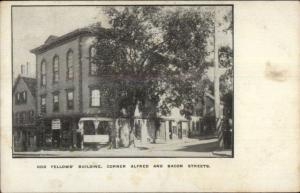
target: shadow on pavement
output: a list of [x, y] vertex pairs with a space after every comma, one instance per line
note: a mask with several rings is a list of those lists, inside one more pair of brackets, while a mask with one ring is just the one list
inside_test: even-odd
[[216, 142], [212, 142], [210, 143], [200, 144], [192, 145], [188, 145], [183, 148], [179, 149], [174, 150], [176, 151], [180, 151], [191, 152], [210, 152], [215, 151], [218, 147], [218, 143]]

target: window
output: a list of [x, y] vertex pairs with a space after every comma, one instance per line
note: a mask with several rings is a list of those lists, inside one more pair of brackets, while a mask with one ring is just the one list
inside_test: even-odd
[[29, 116], [29, 121], [28, 119], [29, 123], [33, 123], [34, 119], [34, 111], [32, 110], [28, 112]]
[[20, 103], [25, 104], [27, 103], [27, 91], [23, 91], [22, 94], [22, 98], [21, 96], [22, 100], [21, 98], [22, 102]]
[[89, 57], [90, 65], [90, 75], [97, 75], [98, 73], [99, 68], [98, 66], [93, 60], [96, 54], [96, 50], [95, 47], [92, 46], [90, 49]]
[[27, 102], [27, 91], [22, 91], [24, 92], [17, 92], [15, 95], [15, 104], [26, 104]]
[[57, 83], [59, 79], [59, 60], [58, 56], [55, 56], [53, 60], [53, 83]]
[[20, 119], [19, 120], [20, 124], [23, 124], [25, 120], [25, 113], [24, 112], [20, 112]]
[[91, 89], [90, 96], [91, 101], [90, 106], [95, 107], [99, 107], [100, 105], [100, 90], [98, 89]]
[[41, 96], [41, 113], [46, 113], [46, 96]]
[[17, 113], [19, 112], [15, 113], [15, 123], [18, 124], [19, 124], [19, 113]]
[[126, 97], [127, 95], [127, 91], [123, 89], [119, 91], [120, 98], [121, 97]]
[[24, 114], [24, 123], [28, 123], [29, 117], [29, 116], [28, 112], [23, 112]]
[[67, 90], [67, 109], [69, 110], [74, 109], [74, 91], [73, 90], [69, 90], [68, 92]]
[[15, 104], [20, 104], [20, 93], [18, 91], [15, 95]]
[[69, 52], [68, 50], [67, 57], [67, 78], [68, 80], [73, 79], [74, 75], [73, 64], [73, 52], [71, 49]]
[[41, 86], [46, 86], [46, 62], [44, 61], [42, 61], [41, 66]]
[[100, 122], [97, 129], [96, 130], [96, 134], [99, 135], [105, 135], [109, 134], [109, 128], [110, 130], [108, 123], [109, 122]]
[[93, 121], [84, 121], [84, 129], [83, 127], [84, 131], [84, 135], [94, 135], [96, 134], [95, 127]]
[[54, 93], [53, 96], [53, 111], [55, 112], [59, 111], [59, 94], [58, 93]]

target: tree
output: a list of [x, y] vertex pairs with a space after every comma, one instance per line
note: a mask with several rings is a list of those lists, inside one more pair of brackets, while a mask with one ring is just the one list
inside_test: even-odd
[[[129, 6], [121, 8], [111, 7], [105, 10], [108, 17], [111, 28], [103, 32], [102, 28], [97, 26], [92, 29], [98, 39], [95, 43], [96, 53], [92, 59], [99, 67], [99, 75], [108, 78], [114, 85], [114, 90], [115, 112], [116, 116], [127, 116], [130, 120], [130, 130], [133, 130], [134, 113], [137, 106], [144, 116], [153, 118], [159, 122], [159, 115], [167, 115], [172, 107], [190, 106], [195, 103], [203, 91], [199, 86], [201, 78], [209, 64], [205, 61], [209, 53], [207, 48], [212, 31], [213, 22], [209, 11], [200, 11], [192, 8], [171, 10], [162, 7], [152, 6]], [[126, 113], [120, 114], [121, 109], [125, 109]]]
[[233, 92], [233, 53], [232, 49], [228, 46], [224, 46], [219, 49], [219, 59], [221, 67], [225, 68], [225, 70], [224, 74], [221, 75], [220, 80], [220, 88], [222, 95], [223, 96], [231, 92]]

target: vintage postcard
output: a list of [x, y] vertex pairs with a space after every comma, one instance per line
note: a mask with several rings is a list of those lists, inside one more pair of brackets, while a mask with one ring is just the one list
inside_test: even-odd
[[[12, 111], [13, 123], [13, 157], [233, 157], [233, 38], [233, 5], [186, 6], [142, 5], [140, 6], [42, 6], [12, 6], [13, 65], [12, 69], [13, 83]], [[81, 10], [90, 13], [80, 17], [75, 23], [69, 20]], [[33, 17], [31, 16], [47, 13], [45, 17]], [[33, 30], [41, 33], [31, 34]]]
[[4, 192], [184, 192], [223, 191], [300, 191], [299, 152], [299, 62], [300, 2], [248, 2], [160, 1], [156, 2], [142, 1], [98, 2], [64, 1], [34, 2], [1, 2], [1, 86], [1, 187]]

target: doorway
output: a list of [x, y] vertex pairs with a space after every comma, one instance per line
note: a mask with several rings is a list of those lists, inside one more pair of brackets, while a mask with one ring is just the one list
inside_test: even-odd
[[53, 147], [58, 147], [56, 148], [60, 147], [60, 130], [59, 129], [55, 129], [53, 130], [52, 131], [52, 143]]
[[172, 121], [169, 121], [169, 139], [171, 139], [172, 141], [173, 137], [173, 132], [172, 125]]

